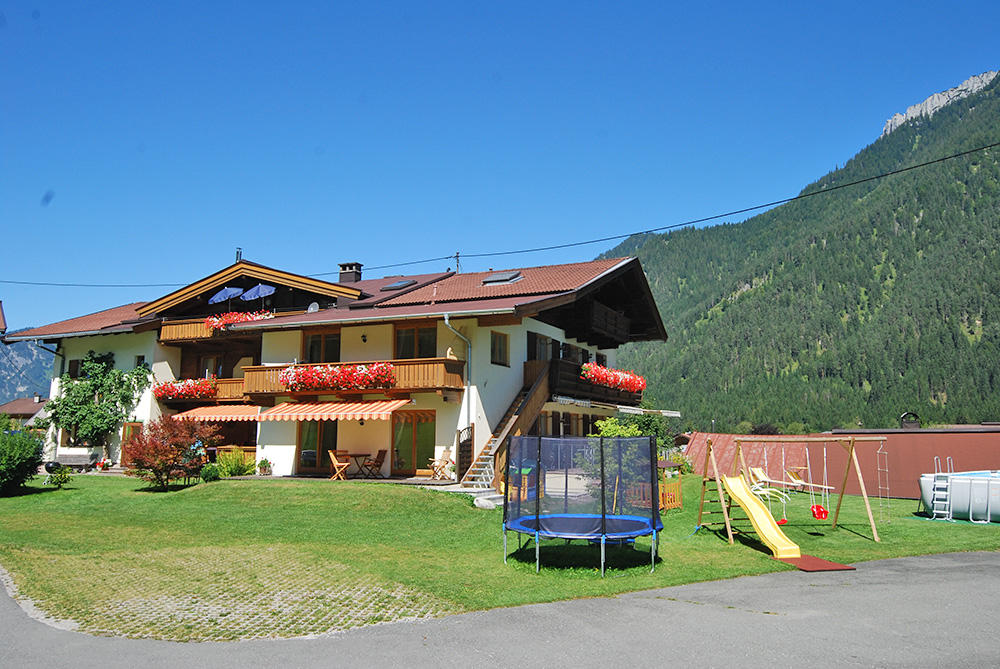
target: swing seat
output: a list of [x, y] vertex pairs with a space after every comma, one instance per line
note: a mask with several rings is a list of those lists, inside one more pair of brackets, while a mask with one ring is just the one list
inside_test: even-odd
[[811, 506], [811, 511], [814, 518], [820, 520], [824, 520], [828, 518], [828, 511], [821, 505], [818, 504]]
[[786, 518], [783, 518], [775, 522], [778, 525], [784, 525], [788, 522]]

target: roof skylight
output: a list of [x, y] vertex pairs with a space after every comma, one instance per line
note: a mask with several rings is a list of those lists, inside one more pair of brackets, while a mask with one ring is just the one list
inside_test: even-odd
[[400, 290], [407, 287], [411, 286], [417, 283], [417, 281], [413, 279], [403, 279], [381, 287], [380, 290], [384, 292], [391, 291]]
[[497, 272], [486, 277], [482, 280], [483, 285], [499, 284], [512, 283], [520, 280], [523, 278], [519, 270], [513, 270], [511, 271]]

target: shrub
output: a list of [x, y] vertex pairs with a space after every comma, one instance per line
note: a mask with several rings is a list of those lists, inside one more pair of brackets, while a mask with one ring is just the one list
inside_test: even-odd
[[42, 461], [42, 441], [36, 437], [23, 432], [6, 431], [0, 433], [0, 495], [6, 495], [10, 494], [34, 477]]
[[153, 484], [163, 490], [168, 490], [170, 481], [179, 479], [199, 476], [206, 457], [206, 446], [210, 446], [217, 440], [215, 427], [200, 422], [175, 420], [169, 417], [163, 417], [150, 423], [124, 445], [122, 463], [126, 469], [126, 475], [134, 476]]
[[201, 468], [200, 475], [201, 480], [206, 483], [220, 480], [221, 476], [218, 465], [214, 463], [207, 463]]
[[670, 461], [682, 464], [678, 471], [682, 474], [689, 474], [694, 472], [694, 468], [690, 458], [678, 449], [670, 451], [669, 456]]
[[56, 486], [57, 489], [61, 489], [65, 485], [72, 481], [72, 470], [68, 467], [58, 467], [48, 475], [48, 483]]
[[256, 469], [256, 465], [254, 456], [246, 454], [241, 449], [235, 449], [218, 454], [217, 463], [219, 469], [220, 475], [225, 478], [240, 476], [246, 476], [254, 474]]

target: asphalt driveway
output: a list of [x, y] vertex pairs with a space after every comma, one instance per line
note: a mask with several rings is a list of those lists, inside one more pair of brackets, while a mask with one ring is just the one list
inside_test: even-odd
[[979, 552], [894, 559], [857, 564], [858, 571], [818, 573], [788, 572], [639, 592], [611, 598], [581, 600], [486, 611], [424, 621], [387, 624], [313, 638], [225, 643], [178, 643], [88, 636], [55, 628], [33, 619], [0, 588], [0, 667], [62, 667], [110, 669], [116, 667], [388, 667], [563, 667], [659, 666], [686, 667], [1000, 667], [997, 614], [1000, 609], [1000, 553]]

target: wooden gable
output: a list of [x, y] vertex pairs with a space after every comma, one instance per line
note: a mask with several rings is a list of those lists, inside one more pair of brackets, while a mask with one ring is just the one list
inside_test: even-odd
[[228, 285], [245, 284], [248, 289], [252, 283], [261, 282], [275, 287], [301, 291], [308, 294], [331, 299], [340, 299], [356, 300], [363, 294], [359, 289], [277, 270], [243, 260], [235, 264], [143, 306], [138, 311], [139, 317], [162, 316], [169, 312], [182, 312], [191, 308], [194, 304], [207, 304], [207, 295]]

